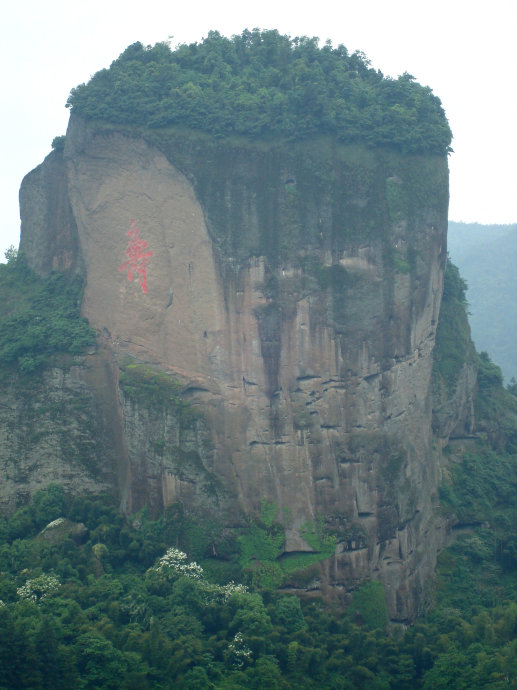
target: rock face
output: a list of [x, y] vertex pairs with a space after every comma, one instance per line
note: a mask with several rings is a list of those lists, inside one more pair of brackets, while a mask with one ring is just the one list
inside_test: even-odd
[[[364, 578], [374, 576], [385, 583], [389, 613], [393, 620], [409, 620], [421, 609], [444, 529], [433, 512], [440, 472], [432, 448], [430, 376], [445, 264], [448, 192], [446, 160], [339, 146], [325, 140], [299, 145], [276, 144], [252, 146], [169, 134], [148, 139], [121, 131], [101, 131], [72, 116], [63, 156], [57, 151], [24, 179], [21, 192], [22, 239], [20, 247], [38, 272], [54, 268], [82, 271], [87, 280], [82, 311], [99, 334], [99, 353], [110, 376], [92, 375], [98, 364], [84, 363], [80, 379], [111, 413], [108, 470], [127, 511], [138, 509], [144, 502], [157, 509], [177, 501], [191, 511], [212, 511], [227, 526], [238, 525], [244, 514], [258, 512], [262, 500], [277, 508], [277, 520], [285, 527], [285, 554], [312, 551], [304, 536], [304, 525], [319, 520], [337, 537], [336, 554], [320, 566], [319, 587], [330, 595], [348, 591]], [[195, 419], [185, 420], [179, 403], [169, 409], [131, 395], [130, 375], [147, 370], [170, 375], [180, 382], [181, 400], [196, 411]], [[54, 461], [63, 459], [55, 448]]]
[[78, 544], [85, 543], [89, 531], [83, 523], [76, 523], [61, 517], [48, 524], [39, 534], [39, 539], [44, 540], [53, 545], [57, 544], [69, 538]]
[[56, 151], [47, 157], [44, 162], [28, 174], [24, 180], [23, 191], [23, 201], [20, 197], [22, 224], [20, 251], [24, 253], [33, 269], [42, 274], [55, 270], [74, 273], [83, 270], [75, 220], [69, 201], [64, 161], [61, 152]]
[[[3, 382], [0, 409], [0, 470], [2, 478], [0, 485], [0, 506], [2, 514], [12, 512], [34, 493], [52, 483], [61, 483], [74, 493], [106, 490], [116, 486], [114, 442], [109, 423], [109, 417], [101, 413], [106, 411], [96, 390], [90, 385], [91, 376], [85, 374], [85, 361], [79, 361], [62, 368], [54, 368], [46, 371], [41, 380]], [[96, 370], [96, 362], [91, 368]]]

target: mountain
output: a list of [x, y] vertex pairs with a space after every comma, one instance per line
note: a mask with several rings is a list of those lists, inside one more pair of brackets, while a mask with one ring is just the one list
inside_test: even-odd
[[[426, 608], [437, 555], [447, 540], [448, 522], [436, 509], [445, 446], [450, 438], [471, 435], [477, 366], [466, 327], [451, 340], [463, 353], [454, 359], [448, 351], [450, 334], [443, 330], [441, 368], [431, 375], [445, 270], [448, 192], [447, 150], [451, 135], [437, 99], [407, 76], [389, 81], [342, 48], [332, 51], [267, 33], [226, 40], [215, 34], [195, 49], [132, 46], [112, 66], [72, 93], [70, 122], [65, 140], [22, 182], [20, 256], [44, 282], [56, 270], [85, 285], [80, 310], [96, 333], [96, 347], [49, 358], [27, 376], [13, 343], [3, 356], [9, 365], [0, 413], [3, 511], [9, 512], [39, 489], [56, 480], [70, 493], [107, 491], [117, 496], [125, 516], [146, 508], [155, 516], [177, 508], [188, 520], [193, 550], [224, 563], [239, 549], [240, 561], [257, 587], [281, 587], [308, 596], [317, 593], [347, 604], [360, 583], [373, 578], [383, 584], [390, 620], [405, 624]], [[270, 130], [242, 119], [241, 108], [224, 109], [233, 92], [222, 87], [239, 72], [237, 58], [246, 65], [254, 115], [261, 97], [269, 104], [263, 117], [271, 118], [277, 93], [284, 93], [287, 117]], [[295, 119], [310, 89], [298, 73], [304, 63], [322, 74], [328, 111], [310, 114], [326, 123], [320, 134], [311, 130], [311, 118]], [[187, 119], [172, 107], [187, 91], [193, 104]], [[348, 105], [333, 96], [336, 79], [353, 94]], [[166, 98], [171, 99], [172, 120], [153, 119]], [[214, 109], [205, 94], [219, 88], [223, 95]], [[449, 305], [462, 304], [452, 279]], [[263, 93], [255, 88], [262, 78], [275, 87]], [[384, 100], [385, 119], [378, 112], [374, 93]]]
[[517, 356], [515, 346], [517, 339], [517, 276], [515, 270], [517, 263], [517, 225], [486, 225], [449, 222], [448, 229], [448, 247], [452, 260], [459, 268], [468, 285], [467, 297], [469, 302], [470, 320], [472, 336], [478, 350], [487, 351], [495, 362], [501, 366], [506, 382], [517, 377]]

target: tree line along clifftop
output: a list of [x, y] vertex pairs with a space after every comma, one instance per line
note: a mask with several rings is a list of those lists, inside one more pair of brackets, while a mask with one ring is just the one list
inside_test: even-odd
[[150, 128], [180, 127], [209, 133], [218, 137], [241, 136], [255, 140], [285, 139], [303, 140], [318, 134], [334, 135], [339, 142], [360, 142], [372, 147], [391, 147], [406, 153], [423, 153], [446, 155], [450, 150], [452, 135], [440, 101], [429, 88], [421, 85], [407, 72], [393, 80], [372, 67], [362, 52], [349, 53], [343, 45], [334, 48], [329, 41], [319, 48], [318, 38], [291, 38], [274, 30], [261, 31], [255, 29], [227, 38], [212, 30], [200, 43], [178, 45], [173, 51], [166, 42], [146, 47], [138, 42], [131, 45], [106, 69], [99, 70], [88, 82], [72, 89], [66, 105], [85, 119]]

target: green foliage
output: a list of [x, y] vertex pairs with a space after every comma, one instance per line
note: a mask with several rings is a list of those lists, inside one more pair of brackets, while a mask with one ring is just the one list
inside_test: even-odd
[[513, 525], [517, 523], [517, 461], [515, 455], [498, 453], [482, 444], [477, 452], [464, 452], [457, 462], [451, 463], [449, 480], [442, 488], [441, 499], [448, 512], [455, 514], [462, 523], [476, 525], [490, 525], [490, 532], [479, 532], [480, 539], [488, 538], [503, 559], [506, 540], [513, 543]]
[[[427, 661], [428, 669], [424, 676], [423, 688], [496, 688], [511, 687], [516, 681], [515, 669], [509, 661], [515, 654], [515, 626], [517, 607], [517, 455], [500, 449], [496, 452], [481, 435], [475, 448], [450, 454], [449, 479], [442, 487], [441, 500], [447, 511], [457, 517], [459, 534], [453, 544], [440, 555], [439, 572], [438, 605], [428, 618], [424, 630], [428, 652], [435, 659]], [[483, 354], [480, 367], [487, 369], [481, 373], [480, 387], [487, 398], [502, 391], [500, 370]], [[493, 404], [488, 404], [487, 409], [493, 409]]]
[[489, 355], [485, 352], [481, 352], [479, 355], [478, 385], [480, 392], [484, 393], [491, 392], [496, 388], [501, 388], [503, 381], [503, 377], [500, 367], [491, 362]]
[[278, 511], [278, 506], [274, 503], [269, 503], [262, 497], [261, 504], [260, 517], [261, 521], [267, 528], [271, 528], [277, 515]]
[[253, 586], [262, 589], [272, 590], [278, 587], [282, 582], [283, 574], [277, 561], [284, 549], [284, 533], [282, 527], [272, 524], [278, 508], [273, 504], [268, 504], [263, 500], [261, 507], [261, 520], [250, 519], [249, 525], [237, 539], [240, 551], [239, 562], [241, 567], [248, 575]]
[[59, 151], [64, 149], [66, 139], [66, 135], [55, 136], [51, 143], [52, 149], [57, 150]]
[[165, 410], [171, 408], [175, 409], [181, 405], [180, 397], [181, 387], [173, 378], [164, 372], [150, 366], [138, 363], [127, 357], [120, 366], [119, 386], [128, 398], [145, 406]]
[[386, 200], [390, 217], [393, 222], [399, 222], [407, 217], [408, 207], [408, 203], [407, 192], [400, 180], [391, 178], [386, 179]]
[[96, 73], [89, 82], [72, 89], [66, 106], [87, 119], [154, 128], [178, 126], [210, 133], [217, 137], [239, 135], [258, 140], [276, 138], [305, 139], [321, 133], [335, 135], [342, 142], [361, 141], [370, 146], [392, 146], [407, 152], [423, 152], [444, 155], [449, 151], [451, 133], [439, 100], [428, 87], [420, 86], [409, 73], [391, 80], [372, 68], [360, 52], [350, 54], [342, 44], [335, 48], [328, 42], [320, 49], [317, 38], [281, 36], [276, 30], [261, 31], [254, 29], [228, 39], [213, 30], [202, 42], [179, 46], [173, 51], [164, 43], [144, 47], [140, 42], [129, 46], [111, 66]]
[[[182, 389], [180, 384], [168, 374], [153, 367], [136, 362], [127, 356], [120, 366], [119, 385], [124, 394], [128, 399], [138, 403], [149, 409], [172, 414], [176, 416], [181, 425], [182, 429], [192, 428], [200, 417], [200, 413], [193, 409], [191, 405], [182, 399], [181, 395]], [[156, 453], [163, 453], [165, 449], [164, 440], [158, 439], [154, 442]], [[181, 449], [177, 450], [181, 455]]]
[[[503, 388], [500, 369], [483, 352], [479, 357], [477, 412], [484, 432], [468, 450], [451, 450], [448, 476], [440, 498], [448, 516], [456, 515], [458, 539], [440, 555], [435, 609], [405, 632], [388, 637], [384, 588], [378, 581], [363, 582], [354, 593], [347, 613], [313, 598], [306, 602], [274, 590], [294, 571], [332, 555], [336, 540], [323, 517], [302, 526], [302, 535], [315, 552], [286, 558], [277, 505], [262, 501], [259, 515], [242, 531], [236, 545], [222, 538], [219, 527], [188, 516], [180, 505], [172, 506], [157, 520], [150, 520], [145, 509], [128, 520], [121, 515], [113, 498], [90, 496], [71, 498], [56, 484], [34, 495], [33, 501], [0, 523], [0, 688], [165, 688], [256, 688], [363, 689], [500, 688], [516, 686], [517, 574], [517, 451], [515, 440], [517, 396]], [[123, 365], [124, 393], [166, 410], [182, 402], [177, 384], [150, 368], [129, 361]], [[89, 530], [84, 544], [67, 537], [52, 545], [37, 534], [57, 516], [84, 523]], [[151, 577], [172, 545], [189, 550], [188, 560], [206, 554], [213, 540], [218, 544], [201, 569], [177, 559], [173, 577]], [[239, 583], [246, 574], [257, 591], [211, 582], [205, 564], [226, 559]], [[397, 476], [403, 458], [394, 449], [385, 468], [388, 475]], [[449, 289], [455, 301], [464, 304], [464, 291], [455, 279]]]
[[274, 609], [274, 623], [282, 626], [290, 632], [294, 632], [306, 629], [307, 626], [304, 618], [299, 599], [294, 596], [282, 596], [276, 603]]
[[31, 504], [18, 509], [8, 522], [5, 528], [4, 536], [7, 540], [11, 541], [34, 535], [46, 525], [64, 514], [66, 505], [65, 495], [62, 486], [54, 484], [49, 484], [46, 489], [35, 492]]
[[50, 484], [43, 490], [37, 491], [33, 496], [30, 508], [32, 512], [35, 525], [37, 529], [40, 529], [52, 521], [63, 515], [66, 509], [66, 498], [62, 485]]
[[433, 375], [436, 386], [442, 380], [450, 392], [452, 392], [460, 372], [464, 365], [472, 361], [474, 354], [470, 339], [470, 330], [468, 321], [466, 295], [467, 285], [460, 275], [456, 266], [448, 259], [444, 279], [444, 288], [435, 342]]
[[397, 253], [393, 253], [393, 258], [394, 266], [397, 272], [404, 274], [410, 274], [410, 265], [406, 259], [405, 259]]
[[517, 397], [517, 382], [516, 380], [513, 376], [512, 378], [506, 387], [507, 391], [514, 396]]
[[492, 445], [500, 451], [511, 453], [517, 453], [517, 397], [513, 395], [511, 387], [507, 390], [503, 386], [503, 377], [500, 367], [493, 363], [486, 352], [481, 352], [478, 357], [478, 375], [477, 380], [478, 386], [475, 404], [480, 429], [486, 432]]
[[336, 537], [325, 530], [323, 517], [319, 516], [315, 521], [309, 521], [304, 524], [300, 531], [301, 535], [314, 550], [320, 555], [322, 559], [327, 558], [334, 554], [336, 543]]
[[513, 395], [511, 384], [506, 390], [503, 386], [503, 377], [500, 367], [493, 363], [486, 352], [476, 353], [470, 338], [470, 330], [468, 322], [466, 295], [467, 286], [454, 265], [448, 260], [445, 275], [443, 296], [438, 325], [434, 353], [433, 378], [435, 402], [439, 403], [454, 394], [460, 373], [465, 365], [470, 365], [471, 369], [477, 370], [477, 388], [475, 400], [475, 410], [478, 430], [486, 434], [493, 448], [503, 452], [513, 453], [517, 452], [517, 397]]
[[8, 263], [12, 263], [16, 262], [18, 255], [18, 251], [15, 247], [14, 245], [11, 245], [5, 250], [4, 255], [7, 262]]
[[[504, 518], [505, 509], [515, 510], [515, 471], [509, 460], [498, 468], [494, 455], [466, 465], [462, 473], [472, 484], [463, 487], [459, 469], [452, 488], [459, 502], [474, 492], [476, 507], [491, 526], [469, 533], [442, 554], [437, 606], [431, 614], [404, 632], [390, 637], [385, 634], [386, 616], [383, 586], [377, 582], [364, 582], [355, 592], [348, 614], [313, 598], [307, 601], [270, 591], [263, 594], [229, 586], [230, 597], [214, 595], [227, 589], [210, 583], [185, 559], [174, 559], [178, 569], [184, 562], [191, 576], [178, 574], [160, 584], [146, 573], [160, 567], [165, 552], [180, 539], [182, 514], [173, 509], [157, 521], [148, 520], [145, 509], [128, 523], [108, 497], [67, 497], [58, 486], [40, 494], [8, 521], [0, 537], [0, 687], [141, 689], [188, 688], [273, 688], [414, 690], [439, 687], [492, 688], [512, 687], [517, 681], [515, 662], [517, 610], [515, 575], [517, 547], [494, 539], [492, 520]], [[35, 519], [42, 521], [62, 511], [65, 517], [84, 522], [90, 531], [86, 542], [78, 545], [68, 538], [52, 546], [35, 537]], [[35, 602], [16, 594], [29, 581], [37, 583], [57, 578], [62, 585]], [[276, 508], [263, 504], [263, 531], [273, 530]], [[32, 519], [12, 542], [4, 537], [25, 514]], [[322, 523], [307, 527], [308, 539], [321, 541]], [[483, 501], [480, 490], [495, 462], [494, 477]], [[507, 537], [512, 537], [517, 523], [510, 511], [506, 528]], [[499, 492], [508, 483], [505, 497]]]
[[375, 580], [365, 581], [354, 593], [352, 604], [354, 615], [358, 617], [362, 624], [371, 629], [377, 629], [386, 630], [388, 622], [385, 591], [382, 583]]
[[275, 504], [270, 504], [263, 500], [261, 506], [261, 519], [249, 519], [249, 525], [239, 536], [237, 541], [240, 553], [239, 562], [244, 572], [248, 574], [249, 581], [254, 588], [270, 591], [279, 587], [287, 577], [305, 570], [316, 563], [329, 558], [335, 553], [336, 537], [327, 531], [322, 518], [305, 523], [300, 530], [301, 535], [315, 551], [290, 554], [284, 552], [284, 530], [282, 526], [273, 522], [278, 510]]
[[95, 343], [95, 333], [80, 315], [80, 307], [82, 295], [82, 284], [79, 278], [69, 279], [57, 272], [43, 278], [36, 275], [27, 265], [23, 257], [14, 255], [8, 258], [8, 264], [0, 264], [0, 368], [15, 367], [21, 374], [29, 374], [42, 367], [50, 364], [52, 356], [63, 353], [80, 354]]

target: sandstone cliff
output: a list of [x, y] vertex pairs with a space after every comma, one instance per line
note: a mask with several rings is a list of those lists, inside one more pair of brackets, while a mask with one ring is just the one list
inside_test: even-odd
[[[86, 280], [83, 312], [98, 334], [98, 353], [90, 355], [64, 376], [99, 405], [98, 425], [83, 432], [91, 443], [91, 458], [73, 478], [70, 460], [57, 443], [38, 451], [37, 476], [58, 478], [75, 490], [91, 481], [118, 491], [124, 509], [132, 512], [145, 503], [158, 510], [177, 501], [194, 516], [204, 516], [222, 527], [237, 527], [263, 504], [272, 506], [285, 532], [285, 559], [318, 549], [307, 540], [307, 525], [318, 523], [336, 539], [334, 554], [322, 562], [310, 588], [343, 595], [367, 576], [383, 580], [391, 619], [408, 621], [422, 608], [445, 528], [435, 511], [440, 466], [433, 451], [431, 387], [432, 355], [445, 269], [448, 191], [446, 159], [338, 146], [328, 139], [298, 144], [250, 144], [175, 133], [148, 134], [91, 125], [72, 115], [64, 152], [53, 152], [21, 185], [22, 237], [20, 247], [36, 270], [81, 271]], [[149, 383], [149, 397], [138, 393], [138, 380]], [[293, 576], [291, 586], [302, 586]]]

